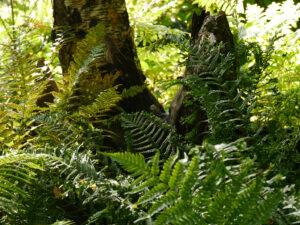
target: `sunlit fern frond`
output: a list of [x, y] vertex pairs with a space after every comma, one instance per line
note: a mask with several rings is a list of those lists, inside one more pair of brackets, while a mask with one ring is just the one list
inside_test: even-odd
[[[147, 220], [159, 225], [168, 224], [236, 224], [235, 221], [241, 221], [237, 224], [260, 224], [265, 222], [273, 213], [282, 197], [282, 194], [272, 192], [266, 193], [262, 185], [267, 181], [265, 176], [255, 176], [252, 170], [252, 161], [241, 161], [235, 157], [236, 162], [233, 166], [229, 159], [233, 156], [229, 152], [238, 150], [233, 146], [228, 145], [220, 146], [215, 146], [207, 147], [205, 152], [197, 151], [195, 156], [178, 160], [178, 155], [173, 155], [164, 163], [163, 168], [158, 167], [159, 157], [159, 151], [147, 167], [143, 155], [126, 152], [124, 153], [104, 153], [122, 165], [124, 169], [136, 176], [135, 181], [132, 185], [133, 189], [130, 193], [140, 193], [140, 198], [135, 204], [136, 208], [146, 209], [142, 216], [136, 222]], [[140, 166], [136, 163], [133, 166], [132, 162], [139, 162]], [[231, 155], [225, 156], [224, 151]], [[264, 200], [260, 197], [264, 195]]]
[[71, 221], [56, 221], [56, 222], [51, 225], [72, 225], [75, 223]]
[[123, 89], [121, 94], [122, 96], [122, 98], [129, 98], [133, 97], [138, 94], [142, 92], [143, 92], [146, 87], [145, 85], [134, 85], [136, 86], [132, 86], [129, 88], [125, 88]]
[[193, 3], [205, 8], [208, 12], [209, 11], [213, 12], [221, 10], [225, 12], [228, 15], [234, 13], [239, 2], [243, 3], [245, 1], [239, 0], [194, 0], [194, 2]]
[[19, 39], [19, 46], [9, 45], [2, 45], [1, 65], [0, 76], [0, 92], [1, 96], [0, 105], [1, 114], [0, 131], [1, 135], [4, 140], [0, 140], [3, 147], [5, 146], [13, 148], [21, 148], [28, 144], [31, 131], [27, 128], [31, 126], [33, 122], [29, 117], [45, 109], [37, 106], [37, 101], [45, 95], [45, 90], [51, 77], [47, 77], [40, 66], [38, 66], [38, 61], [40, 60], [32, 51], [33, 46], [26, 40]]
[[[106, 74], [98, 68], [105, 65], [106, 61], [106, 50], [104, 42], [105, 31], [103, 25], [99, 24], [98, 25], [90, 29], [87, 35], [77, 43], [75, 52], [73, 55], [73, 61], [71, 61], [67, 74], [64, 74], [64, 84], [60, 93], [56, 93], [56, 103], [55, 107], [60, 107], [68, 109], [75, 109], [79, 106], [89, 104], [93, 102], [100, 92], [112, 87], [115, 81], [120, 75], [118, 72], [114, 74]], [[81, 100], [84, 99], [84, 102]]]
[[190, 36], [188, 33], [177, 29], [173, 29], [169, 27], [162, 25], [151, 25], [143, 23], [137, 25], [137, 37], [136, 42], [145, 47], [147, 50], [152, 51], [156, 51], [168, 45], [173, 45], [184, 51], [187, 48]]

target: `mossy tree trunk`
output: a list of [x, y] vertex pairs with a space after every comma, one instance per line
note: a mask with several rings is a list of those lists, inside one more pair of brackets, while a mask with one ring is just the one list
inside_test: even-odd
[[[118, 78], [115, 82], [115, 85], [119, 84], [121, 89], [144, 84], [145, 78], [141, 70], [134, 43], [132, 36], [133, 32], [129, 25], [129, 21], [126, 7], [125, 0], [53, 0], [54, 29], [52, 35], [53, 41], [58, 37], [60, 28], [69, 29], [74, 37], [64, 43], [59, 52], [59, 57], [64, 75], [67, 75], [76, 48], [77, 42], [84, 38], [89, 29], [101, 23], [104, 27], [105, 36], [104, 41], [106, 50], [105, 59], [105, 66], [101, 65], [100, 73], [107, 74], [120, 74]], [[121, 103], [121, 107], [128, 112], [143, 110], [150, 111], [153, 107], [159, 111], [163, 111], [162, 107], [148, 89], [145, 88], [143, 92], [134, 97], [125, 99]], [[87, 79], [93, 79], [90, 75]]]
[[[208, 50], [206, 51], [200, 50], [205, 43], [215, 47], [222, 43], [224, 44], [221, 50], [222, 56], [226, 56], [229, 52], [234, 52], [234, 47], [233, 36], [230, 30], [226, 16], [224, 12], [220, 12], [214, 16], [210, 15], [210, 13], [203, 10], [200, 15], [194, 14], [193, 16], [191, 34], [191, 48], [196, 52], [200, 52], [199, 56], [190, 55], [188, 61], [192, 66], [186, 68], [184, 77], [187, 78], [192, 75], [200, 76], [200, 74], [208, 72], [198, 62], [204, 53], [205, 58], [209, 58]], [[201, 145], [209, 129], [207, 112], [201, 107], [202, 103], [201, 101], [188, 105], [184, 103], [192, 100], [193, 96], [188, 94], [189, 88], [183, 85], [178, 91], [170, 106], [170, 123], [174, 125], [179, 133], [183, 135], [190, 133], [190, 141]], [[225, 74], [225, 80], [232, 81], [236, 79], [236, 72], [237, 64], [234, 62], [232, 68]], [[192, 118], [182, 123], [182, 118], [186, 118], [190, 117]], [[201, 80], [205, 77], [201, 75]]]
[[[53, 0], [54, 25], [54, 29], [52, 38], [54, 41], [58, 34], [57, 28], [69, 28], [75, 36], [64, 44], [59, 53], [59, 57], [64, 74], [67, 74], [75, 51], [77, 42], [83, 39], [86, 35], [89, 29], [101, 23], [105, 28], [105, 34], [104, 43], [107, 50], [106, 59], [106, 65], [100, 68], [106, 73], [113, 74], [120, 71], [120, 75], [115, 84], [119, 84], [124, 88], [128, 88], [135, 85], [143, 85], [145, 80], [144, 76], [141, 69], [133, 39], [133, 32], [129, 25], [129, 21], [126, 7], [125, 0]], [[221, 12], [216, 16], [212, 16], [207, 12], [203, 10], [200, 15], [194, 14], [192, 23], [191, 42], [191, 46], [196, 49], [200, 48], [201, 44], [207, 41], [212, 45], [216, 46], [221, 42], [225, 43], [221, 53], [225, 55], [234, 49], [233, 37], [226, 18], [225, 13]], [[208, 125], [206, 111], [197, 105], [186, 106], [183, 102], [191, 97], [186, 94], [187, 87], [181, 87], [171, 105], [169, 118], [170, 123], [174, 125], [179, 133], [185, 135], [192, 130], [197, 131], [192, 141], [195, 143], [201, 144], [204, 137], [203, 133], [208, 130]], [[143, 110], [148, 111], [154, 111], [159, 114], [164, 111], [162, 107], [147, 88], [143, 92], [132, 98], [126, 99], [121, 103], [121, 107], [127, 112], [139, 111]], [[180, 119], [193, 113], [196, 115], [193, 122], [189, 124], [181, 124]], [[193, 69], [187, 68], [185, 78], [192, 74], [202, 73], [197, 66]], [[232, 73], [226, 79], [234, 80], [236, 74]]]

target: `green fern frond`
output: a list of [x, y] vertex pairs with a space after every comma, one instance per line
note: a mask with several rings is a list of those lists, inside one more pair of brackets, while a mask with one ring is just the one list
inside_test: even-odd
[[170, 179], [171, 175], [171, 171], [174, 164], [178, 158], [178, 151], [177, 154], [170, 156], [166, 161], [163, 166], [163, 169], [162, 170], [159, 178], [161, 182], [168, 183]]
[[[99, 93], [112, 87], [115, 81], [118, 77], [120, 73], [118, 72], [114, 74], [103, 74], [99, 68], [106, 63], [105, 49], [105, 45], [100, 43], [104, 43], [104, 39], [105, 33], [103, 24], [98, 24], [98, 25], [90, 29], [85, 38], [77, 42], [75, 54], [73, 54], [73, 58], [68, 69], [68, 74], [64, 74], [64, 84], [60, 93], [56, 93], [56, 107], [65, 108], [69, 110], [77, 109], [78, 107], [83, 105], [92, 104], [99, 95]], [[85, 102], [82, 102], [81, 99], [85, 99]], [[79, 98], [79, 96], [84, 96], [84, 98]]]
[[67, 82], [69, 82], [71, 87], [76, 85], [79, 81], [81, 73], [86, 72], [88, 69], [89, 65], [97, 59], [103, 59], [104, 50], [104, 46], [98, 43], [103, 43], [104, 35], [105, 35], [104, 31], [104, 27], [105, 26], [100, 23], [98, 25], [90, 29], [88, 33], [83, 40], [79, 41], [77, 44], [76, 50], [75, 54], [73, 54], [74, 61], [70, 63], [69, 72], [69, 76]]
[[122, 99], [120, 95], [118, 94], [117, 90], [118, 86], [113, 86], [115, 87], [110, 88], [107, 90], [100, 93], [95, 99], [93, 103], [89, 105], [79, 107], [79, 114], [84, 118], [90, 120], [94, 120], [94, 122], [100, 122], [102, 117], [107, 116], [104, 114], [108, 112], [114, 107], [116, 107], [117, 103]]
[[43, 70], [44, 69], [37, 65], [40, 59], [34, 54], [32, 54], [32, 50], [35, 46], [22, 36], [18, 40], [20, 46], [16, 49], [14, 45], [1, 45], [2, 48], [0, 65], [2, 69], [0, 71], [0, 95], [1, 93], [0, 108], [1, 112], [0, 119], [0, 131], [1, 135], [0, 142], [3, 148], [8, 148], [21, 149], [29, 145], [32, 134], [28, 127], [32, 127], [33, 120], [29, 119], [32, 116], [45, 110], [45, 109], [37, 106], [37, 101], [45, 95], [44, 92], [51, 78], [46, 75]]
[[143, 195], [138, 201], [137, 204], [143, 204], [148, 202], [154, 199], [154, 198], [163, 196], [167, 191], [168, 190], [168, 186], [167, 185], [163, 183], [159, 183], [159, 184], [155, 186], [150, 190]]
[[138, 25], [137, 23], [137, 28], [136, 33], [137, 31], [137, 38], [135, 42], [140, 43], [144, 46], [145, 46], [148, 51], [156, 51], [160, 49], [165, 47], [167, 45], [175, 46], [179, 48], [180, 49], [185, 50], [188, 45], [189, 40], [190, 36], [189, 33], [182, 31], [178, 29], [173, 29], [167, 26], [161, 25], [151, 25], [143, 23], [139, 23]]
[[[154, 225], [163, 225], [172, 223], [177, 224], [178, 224], [180, 218], [184, 217], [184, 216], [189, 214], [187, 213], [192, 213], [192, 209], [190, 205], [189, 205], [187, 201], [179, 200], [176, 204], [172, 205], [175, 207], [169, 207], [160, 214], [155, 221]], [[190, 222], [186, 224], [192, 224], [191, 222]], [[195, 223], [194, 224], [198, 224], [196, 223]]]
[[26, 210], [26, 206], [23, 203], [24, 199], [30, 199], [31, 197], [27, 191], [25, 187], [32, 186], [36, 181], [36, 175], [35, 171], [43, 171], [42, 162], [45, 161], [49, 161], [50, 157], [46, 154], [19, 154], [13, 153], [15, 154], [7, 154], [0, 157], [0, 212], [2, 215], [8, 215], [11, 217], [15, 217], [19, 213], [23, 212], [23, 210]]
[[[140, 197], [136, 204], [145, 209], [146, 213], [141, 216], [136, 222], [147, 220], [153, 220], [155, 224], [240, 224], [260, 224], [264, 222], [266, 218], [270, 217], [279, 203], [281, 196], [270, 192], [265, 200], [260, 197], [264, 194], [263, 181], [267, 178], [251, 174], [251, 161], [241, 162], [235, 156], [236, 149], [227, 145], [218, 145], [207, 148], [200, 156], [198, 152], [191, 160], [187, 159], [185, 164], [183, 160], [178, 160], [176, 155], [171, 156], [164, 164], [162, 171], [158, 175], [148, 172], [147, 175], [139, 173], [138, 181], [133, 187], [133, 192], [127, 193], [140, 193]], [[122, 156], [130, 153], [113, 153], [106, 155], [110, 156], [116, 154]], [[271, 201], [274, 203], [273, 207], [267, 208]], [[136, 171], [129, 167], [133, 174]], [[160, 181], [156, 178], [160, 175]], [[128, 167], [128, 161], [125, 166]], [[242, 223], [235, 223], [239, 221]]]
[[[86, 148], [92, 151], [93, 149], [98, 150], [102, 144], [103, 137], [102, 135], [102, 131], [92, 126], [91, 124], [94, 120], [90, 116], [88, 113], [84, 119], [75, 112], [71, 115], [66, 112], [53, 112], [46, 112], [42, 114], [34, 116], [33, 118], [36, 123], [39, 124], [35, 131], [38, 135], [34, 137], [34, 144], [38, 149], [42, 146], [55, 146], [58, 148], [65, 149], [72, 146], [76, 143], [78, 143], [78, 148]], [[100, 103], [95, 105], [96, 111], [98, 106], [101, 110], [101, 107]], [[107, 106], [104, 102], [105, 108], [109, 109]], [[97, 117], [98, 115], [96, 112], [90, 112], [95, 113]], [[99, 97], [100, 100], [103, 97]], [[99, 116], [101, 119], [101, 113]]]
[[56, 222], [51, 225], [72, 225], [75, 223], [71, 221], [56, 221]]
[[171, 190], [175, 190], [179, 187], [181, 183], [184, 178], [184, 166], [180, 161], [176, 162], [176, 163], [172, 172], [172, 174], [168, 183], [168, 187], [169, 186]]
[[140, 192], [149, 188], [150, 187], [157, 185], [159, 182], [156, 176], [149, 176], [149, 174], [145, 174], [139, 177], [133, 182], [131, 186], [134, 187], [133, 190], [128, 192], [128, 194], [132, 194]]
[[206, 10], [211, 12], [214, 13], [217, 11], [221, 10], [227, 13], [228, 15], [234, 12], [235, 12], [238, 2], [237, 0], [196, 0], [192, 3], [195, 4], [197, 4], [202, 7], [206, 8]]
[[200, 160], [199, 157], [193, 157], [193, 158], [187, 169], [184, 179], [183, 184], [182, 182], [182, 187], [179, 192], [179, 194], [183, 200], [190, 200], [190, 199], [192, 196], [193, 188], [197, 182], [198, 176], [197, 170], [199, 167]]
[[179, 196], [178, 195], [175, 191], [168, 191], [160, 200], [160, 201], [154, 203], [151, 207], [148, 212], [149, 216], [152, 216], [156, 214], [164, 209], [170, 207], [168, 206], [174, 205], [175, 202], [178, 201]]
[[[205, 42], [192, 51], [190, 59], [187, 65], [189, 70], [193, 71], [193, 74], [189, 75], [184, 83], [190, 88], [191, 93], [194, 97], [194, 101], [193, 105], [197, 107], [195, 102], [201, 103], [201, 108], [204, 109], [207, 115], [212, 136], [219, 140], [230, 141], [234, 140], [238, 138], [237, 134], [240, 135], [247, 124], [249, 118], [242, 113], [245, 111], [240, 108], [242, 104], [247, 106], [250, 106], [242, 101], [241, 94], [238, 90], [239, 78], [235, 80], [237, 76], [233, 66], [235, 62], [235, 56], [231, 53], [225, 55], [221, 52], [225, 45], [223, 43], [213, 46], [207, 42]], [[189, 118], [183, 119], [186, 123], [192, 123], [194, 118], [192, 114]], [[187, 136], [191, 138], [196, 131], [192, 131]], [[199, 121], [198, 123], [203, 123], [203, 121]], [[209, 51], [209, 55], [205, 54]]]
[[170, 125], [163, 121], [159, 118], [144, 112], [139, 113], [127, 114], [122, 114], [120, 117], [122, 122], [122, 126], [126, 132], [126, 139], [129, 151], [138, 152], [145, 154], [152, 155], [159, 149], [163, 157], [168, 156], [174, 154], [177, 150], [177, 146], [181, 146], [179, 148], [183, 149], [182, 145], [177, 138], [174, 130], [170, 126]]
[[100, 153], [107, 156], [108, 156], [115, 161], [116, 161], [121, 164], [122, 167], [127, 171], [133, 173], [133, 176], [138, 176], [144, 174], [150, 174], [151, 172], [151, 170], [149, 166], [146, 162], [144, 156], [141, 154], [135, 154], [128, 152], [124, 152], [126, 153]]
[[121, 94], [123, 98], [129, 98], [133, 97], [138, 94], [142, 92], [143, 92], [146, 87], [145, 85], [138, 85], [134, 86], [129, 87], [131, 88], [126, 89], [126, 88], [122, 90], [122, 94]]
[[153, 161], [152, 164], [151, 170], [151, 174], [154, 176], [158, 175], [160, 172], [159, 164], [160, 154], [158, 150], [154, 157], [152, 161]]

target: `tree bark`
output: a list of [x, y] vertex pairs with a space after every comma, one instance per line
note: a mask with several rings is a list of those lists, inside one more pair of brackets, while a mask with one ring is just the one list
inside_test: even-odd
[[[120, 75], [115, 84], [120, 84], [122, 88], [128, 88], [135, 85], [143, 85], [145, 80], [137, 57], [136, 48], [132, 37], [133, 33], [129, 25], [129, 21], [125, 3], [125, 0], [53, 0], [54, 29], [52, 35], [52, 39], [55, 40], [59, 33], [57, 28], [70, 28], [75, 37], [65, 43], [59, 51], [59, 58], [62, 66], [63, 74], [68, 74], [68, 69], [73, 59], [73, 55], [75, 51], [77, 42], [84, 38], [89, 29], [100, 23], [104, 25], [105, 29], [105, 34], [104, 43], [108, 53], [105, 59], [106, 65], [101, 67], [99, 71], [108, 74], [114, 74], [120, 71]], [[233, 37], [231, 33], [225, 13], [221, 12], [216, 16], [212, 16], [207, 12], [203, 11], [200, 15], [193, 14], [191, 47], [195, 49], [200, 48], [201, 44], [207, 41], [212, 45], [217, 46], [221, 41], [225, 44], [221, 51], [224, 56], [234, 49]], [[178, 132], [184, 135], [188, 133], [192, 130], [196, 130], [196, 134], [193, 140], [194, 143], [201, 144], [206, 132], [208, 129], [208, 125], [206, 112], [197, 105], [186, 106], [184, 102], [192, 97], [185, 93], [188, 91], [187, 87], [181, 87], [178, 92], [170, 107], [169, 122], [175, 126]], [[120, 105], [126, 112], [141, 111], [151, 111], [158, 115], [164, 112], [163, 108], [147, 88], [143, 92], [132, 98], [123, 100]], [[191, 115], [194, 112], [196, 116], [191, 124], [186, 124], [181, 123], [181, 118]], [[202, 72], [199, 68], [195, 67], [194, 69], [188, 68], [185, 73], [185, 77]], [[236, 74], [229, 73], [227, 79], [234, 80]]]
[[[189, 90], [186, 86], [182, 86], [178, 91], [170, 106], [170, 110], [169, 119], [171, 124], [175, 126], [177, 130], [180, 134], [185, 135], [192, 131], [195, 131], [190, 140], [194, 143], [201, 144], [208, 130], [208, 124], [206, 111], [201, 108], [201, 102], [197, 102], [196, 104], [186, 105], [185, 102], [192, 99], [192, 95], [186, 94]], [[211, 16], [210, 13], [203, 10], [200, 15], [194, 13], [192, 22], [191, 37], [191, 49], [199, 51], [199, 50], [204, 42], [209, 42], [210, 45], [215, 46], [219, 45], [221, 42], [225, 45], [221, 50], [222, 54], [225, 55], [234, 50], [233, 36], [230, 30], [226, 16], [224, 12], [220, 12], [215, 16]], [[186, 78], [193, 74], [199, 74], [208, 71], [205, 71], [195, 64], [193, 67], [187, 67], [184, 77]], [[236, 73], [228, 73], [226, 79], [233, 80], [236, 78]], [[194, 118], [188, 122], [182, 122], [182, 118], [186, 118], [193, 114], [194, 112]], [[188, 60], [191, 61], [191, 55]], [[231, 70], [235, 72], [235, 69]]]
[[[75, 36], [72, 39], [65, 42], [59, 52], [59, 58], [62, 68], [63, 74], [67, 76], [70, 64], [73, 60], [73, 55], [75, 51], [77, 42], [84, 38], [89, 29], [100, 23], [104, 25], [105, 29], [105, 37], [104, 42], [107, 52], [105, 60], [106, 64], [99, 69], [102, 74], [112, 74], [119, 73], [120, 75], [114, 85], [121, 85], [119, 89], [128, 88], [135, 85], [144, 85], [145, 78], [141, 70], [140, 64], [137, 55], [136, 50], [132, 36], [133, 32], [129, 25], [129, 21], [126, 7], [125, 0], [53, 0], [54, 29], [52, 35], [52, 40], [55, 41], [59, 34], [59, 28], [70, 29]], [[142, 92], [134, 97], [123, 100], [120, 104], [123, 109], [127, 112], [140, 111], [140, 110], [149, 111], [154, 107], [158, 111], [163, 112], [163, 108], [147, 88]], [[87, 79], [94, 79], [89, 76]]]

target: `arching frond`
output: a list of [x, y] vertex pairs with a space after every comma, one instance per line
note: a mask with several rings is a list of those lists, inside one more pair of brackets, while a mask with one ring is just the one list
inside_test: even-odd
[[170, 126], [170, 125], [163, 121], [159, 118], [155, 116], [142, 112], [140, 113], [126, 114], [121, 114], [122, 127], [126, 130], [126, 135], [125, 133], [128, 149], [130, 151], [135, 152], [139, 152], [143, 154], [153, 155], [159, 149], [163, 157], [175, 154], [178, 148], [183, 151], [183, 146], [180, 142], [175, 132]]
[[[153, 220], [155, 224], [163, 225], [164, 224], [245, 224], [261, 224], [273, 213], [282, 197], [282, 193], [274, 193], [270, 192], [265, 194], [263, 184], [267, 177], [261, 176], [254, 177], [251, 170], [252, 162], [240, 162], [237, 157], [235, 164], [227, 162], [226, 158], [236, 158], [230, 153], [229, 146], [224, 145], [216, 147], [223, 150], [219, 152], [212, 151], [207, 147], [206, 152], [198, 153], [190, 159], [178, 160], [176, 155], [170, 157], [164, 164], [162, 171], [157, 175], [154, 173], [150, 174], [148, 169], [140, 169], [138, 174], [130, 165], [132, 157], [144, 162], [144, 156], [127, 152], [121, 153], [106, 154], [123, 165], [124, 169], [138, 176], [134, 184], [132, 193], [140, 193], [140, 197], [136, 204], [139, 207], [144, 208], [147, 212], [136, 221], [137, 222], [149, 219]], [[275, 202], [273, 206], [269, 208], [265, 207], [271, 202]], [[148, 182], [152, 179], [156, 180], [156, 182]], [[229, 155], [224, 155], [225, 150]], [[155, 160], [159, 157], [157, 153]], [[241, 221], [241, 223], [236, 223], [236, 221]]]

